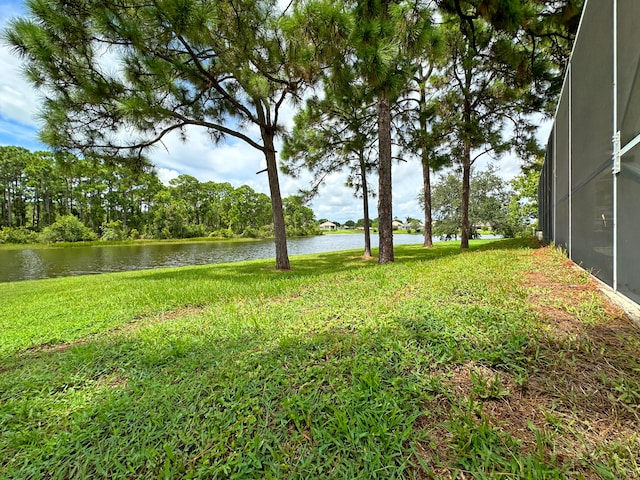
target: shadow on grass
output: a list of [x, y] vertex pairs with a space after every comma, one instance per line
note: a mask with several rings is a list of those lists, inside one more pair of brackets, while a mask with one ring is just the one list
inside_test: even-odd
[[[620, 346], [606, 340], [591, 354], [579, 345], [541, 343], [527, 331], [520, 330], [506, 313], [482, 320], [486, 332], [471, 339], [462, 328], [452, 330], [447, 319], [423, 312], [410, 317], [399, 314], [392, 324], [373, 331], [357, 325], [329, 326], [320, 321], [313, 328], [287, 334], [274, 326], [265, 329], [249, 326], [233, 336], [207, 325], [216, 319], [182, 318], [143, 329], [108, 336], [61, 351], [30, 352], [28, 363], [18, 360], [2, 376], [3, 435], [0, 441], [0, 471], [16, 478], [28, 471], [31, 476], [137, 478], [159, 477], [246, 478], [406, 478], [422, 468], [425, 475], [443, 465], [474, 470], [485, 477], [490, 464], [497, 474], [533, 478], [536, 472], [519, 470], [530, 467], [564, 470], [560, 463], [580, 462], [578, 456], [555, 458], [556, 447], [566, 452], [575, 432], [564, 426], [554, 433], [555, 445], [530, 449], [530, 441], [544, 425], [544, 412], [559, 416], [561, 425], [578, 425], [585, 418], [603, 418], [588, 391], [579, 389], [568, 366], [550, 382], [545, 369], [556, 370], [580, 353], [592, 368], [595, 382], [602, 357], [601, 348], [620, 350]], [[501, 398], [463, 398], [475, 385], [461, 383], [456, 373], [472, 364], [508, 380], [514, 372], [528, 372], [532, 376], [523, 389]], [[493, 421], [489, 415], [511, 409], [523, 417], [516, 419], [528, 436], [520, 443], [507, 441], [504, 433], [509, 427]], [[447, 441], [426, 466], [418, 467], [417, 451], [439, 430]], [[624, 356], [608, 357], [608, 365], [637, 383], [639, 375], [629, 372]], [[603, 400], [613, 401], [621, 385], [599, 385]], [[471, 321], [471, 310], [460, 313], [460, 322]], [[583, 463], [580, 471], [596, 474], [589, 464]], [[466, 412], [462, 406], [475, 402], [472, 411]]]
[[[261, 298], [270, 298], [276, 301], [301, 294], [309, 283], [315, 280], [323, 283], [313, 288], [321, 290], [326, 281], [328, 287], [334, 284], [334, 278], [345, 272], [341, 279], [348, 282], [350, 278], [370, 279], [375, 283], [384, 277], [403, 276], [403, 265], [427, 265], [439, 259], [469, 254], [461, 252], [458, 243], [444, 242], [429, 250], [417, 245], [396, 247], [396, 263], [380, 266], [375, 259], [363, 260], [360, 250], [293, 257], [292, 270], [284, 272], [275, 271], [270, 260], [120, 273], [106, 276], [75, 277], [45, 284], [52, 289], [50, 295], [55, 305], [29, 302], [25, 305], [16, 305], [20, 310], [10, 342], [2, 346], [1, 359], [22, 349], [44, 344], [59, 344], [72, 342], [96, 332], [125, 325], [141, 317], [177, 310], [184, 307], [200, 307], [237, 301], [242, 303], [251, 302]], [[487, 249], [502, 249], [521, 248], [527, 245], [525, 241], [504, 240], [472, 242], [471, 252]], [[48, 315], [53, 315], [54, 322], [48, 321]], [[77, 293], [87, 291], [86, 297]]]
[[[374, 267], [377, 263], [377, 248], [372, 250], [373, 258], [366, 259], [361, 256], [361, 250], [353, 250], [291, 257], [291, 271], [278, 271], [274, 268], [272, 259], [194, 267], [186, 267], [161, 271], [150, 271], [131, 273], [127, 275], [128, 279], [150, 280], [183, 279], [189, 277], [213, 279], [231, 279], [241, 282], [243, 276], [251, 276], [257, 281], [265, 278], [311, 276], [342, 272], [357, 269]], [[464, 254], [468, 252], [530, 248], [540, 248], [540, 244], [535, 238], [519, 239], [479, 240], [471, 241], [469, 251], [460, 250], [460, 242], [437, 242], [433, 248], [425, 248], [420, 245], [399, 245], [394, 248], [396, 264], [408, 263], [418, 261], [431, 261], [441, 258]]]
[[[572, 445], [574, 431], [564, 427], [554, 433], [555, 447], [540, 444], [535, 451], [530, 448], [546, 408], [564, 425], [578, 424], [595, 413], [586, 391], [584, 403], [573, 400], [581, 392], [571, 380], [540, 383], [551, 352], [543, 348], [541, 362], [533, 358], [537, 343], [521, 332], [498, 325], [484, 341], [474, 341], [449, 331], [430, 317], [398, 322], [391, 328], [371, 331], [334, 327], [322, 331], [280, 336], [276, 333], [253, 329], [232, 337], [202, 335], [197, 327], [177, 337], [170, 328], [108, 338], [45, 354], [10, 373], [12, 386], [5, 389], [1, 471], [17, 478], [28, 470], [34, 476], [135, 478], [187, 476], [205, 478], [405, 478], [418, 471], [426, 475], [443, 466], [453, 471], [463, 467], [485, 475], [492, 471], [531, 479], [536, 472], [521, 469], [532, 467], [561, 472], [579, 463], [581, 472], [595, 473], [594, 467], [564, 453], [560, 461], [552, 454], [557, 446]], [[510, 379], [504, 361], [520, 370], [527, 368], [534, 374], [529, 387], [500, 398], [473, 397], [473, 382], [460, 380], [458, 373], [472, 364]], [[446, 439], [436, 456], [420, 458], [428, 464], [418, 467], [419, 447]], [[491, 418], [506, 411], [519, 413], [513, 426], [501, 424], [505, 417]], [[522, 443], [507, 439], [509, 430], [518, 436], [529, 420]], [[611, 368], [624, 369], [624, 358], [608, 358]], [[613, 384], [606, 392], [617, 393]]]
[[435, 365], [463, 362], [470, 358], [489, 361], [490, 347], [512, 341], [505, 328], [494, 329], [504, 338], [470, 343], [463, 334], [447, 333], [445, 322], [425, 317], [414, 320], [425, 324], [419, 329], [405, 319], [375, 331], [349, 325], [284, 334], [275, 329], [250, 328], [232, 337], [180, 318], [179, 325], [168, 323], [137, 331], [108, 336], [61, 351], [30, 352], [28, 362], [18, 360], [2, 374], [6, 387], [1, 404], [6, 415], [0, 445], [0, 470], [18, 478], [28, 470], [32, 476], [132, 478], [198, 476], [205, 478], [406, 478], [409, 466], [415, 463], [416, 442], [425, 434], [415, 430], [431, 380], [425, 374]]
[[[557, 472], [544, 478], [567, 478], [561, 474], [574, 468], [594, 478], [604, 467], [578, 452], [576, 437], [586, 438], [579, 428], [585, 418], [607, 435], [615, 433], [604, 420], [616, 398], [631, 409], [623, 419], [635, 428], [633, 413], [640, 390], [639, 370], [628, 368], [629, 353], [602, 329], [590, 332], [591, 342], [540, 342], [511, 305], [493, 306], [492, 314], [478, 318], [472, 302], [449, 312], [401, 310], [378, 328], [328, 321], [337, 318], [332, 312], [309, 327], [305, 322], [284, 332], [277, 324], [261, 326], [248, 322], [232, 334], [201, 312], [137, 330], [105, 335], [65, 350], [19, 353], [0, 375], [0, 411], [4, 433], [0, 437], [0, 472], [8, 477], [222, 478], [406, 478], [417, 472], [427, 478], [441, 466], [448, 473], [471, 469], [483, 478], [511, 473], [514, 478], [535, 478], [533, 467]], [[313, 275], [376, 264], [342, 254], [324, 254], [304, 260], [284, 275]], [[397, 263], [432, 260], [461, 253], [454, 243], [438, 248], [398, 247]], [[219, 270], [233, 276], [239, 265], [249, 282], [258, 273], [268, 279], [277, 275], [262, 262], [189, 270], [183, 278]], [[495, 400], [486, 391], [473, 395], [474, 385], [458, 373], [488, 374], [475, 382], [502, 379], [511, 392], [498, 388]], [[472, 251], [531, 248], [518, 240], [472, 245]], [[490, 415], [507, 411], [513, 413], [513, 436], [524, 435], [521, 443], [506, 440], [504, 418]], [[445, 449], [422, 459], [428, 464], [418, 467], [419, 448], [432, 443]], [[605, 360], [617, 376], [609, 383], [598, 381]], [[583, 380], [593, 380], [604, 403], [598, 406]], [[639, 343], [637, 332], [625, 331], [619, 341]], [[537, 435], [554, 435], [552, 444], [537, 443]], [[466, 325], [482, 329], [477, 336], [468, 335]], [[614, 462], [625, 452], [621, 448], [609, 453]], [[624, 351], [624, 355], [604, 357], [607, 350]], [[524, 383], [519, 389], [512, 380], [517, 372]], [[442, 431], [442, 446], [432, 435]], [[596, 342], [596, 333], [607, 340]]]

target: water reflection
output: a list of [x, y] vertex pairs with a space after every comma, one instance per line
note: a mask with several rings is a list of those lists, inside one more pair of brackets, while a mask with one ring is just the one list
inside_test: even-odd
[[[168, 267], [234, 262], [255, 259], [273, 258], [275, 254], [273, 240], [257, 240], [248, 242], [204, 242], [78, 247], [61, 248], [0, 250], [0, 282], [124, 271]], [[364, 240], [362, 234], [345, 234], [289, 239], [288, 244], [289, 255], [296, 255], [355, 249], [363, 249]], [[394, 244], [418, 244], [422, 242], [422, 235], [396, 234], [394, 238]], [[372, 246], [376, 247], [379, 239], [375, 234], [372, 238]]]

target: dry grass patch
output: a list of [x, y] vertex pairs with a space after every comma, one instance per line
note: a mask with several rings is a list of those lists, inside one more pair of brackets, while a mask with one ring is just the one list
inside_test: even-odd
[[[511, 373], [473, 362], [457, 365], [437, 374], [446, 378], [438, 392], [426, 404], [427, 415], [420, 417], [417, 426], [427, 432], [429, 441], [420, 443], [416, 451], [426, 467], [419, 472], [418, 478], [526, 478], [535, 470], [543, 478], [582, 478], [587, 479], [640, 478], [640, 353], [637, 349], [640, 329], [601, 293], [595, 280], [555, 251], [545, 248], [533, 252], [533, 265], [523, 276], [521, 284], [538, 319], [540, 330], [530, 348], [530, 362], [527, 378], [517, 378]], [[478, 466], [478, 458], [487, 464]]]

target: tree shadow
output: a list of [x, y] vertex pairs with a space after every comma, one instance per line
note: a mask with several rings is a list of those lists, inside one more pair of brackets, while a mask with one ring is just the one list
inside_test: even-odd
[[[304, 476], [318, 479], [328, 475], [323, 469], [329, 464], [349, 478], [374, 478], [381, 468], [397, 473], [384, 478], [401, 478], [413, 450], [408, 446], [423, 399], [419, 376], [412, 375], [419, 354], [424, 369], [437, 357], [462, 362], [461, 352], [479, 352], [478, 348], [455, 349], [461, 339], [442, 334], [443, 325], [433, 325], [433, 319], [427, 319], [429, 334], [402, 320], [374, 331], [362, 326], [329, 326], [319, 331], [280, 332], [247, 326], [244, 332], [226, 337], [219, 331], [200, 333], [183, 318], [179, 327], [166, 324], [146, 332], [130, 331], [104, 336], [63, 349], [30, 352], [12, 360], [1, 375], [12, 378], [10, 416], [6, 431], [14, 446], [8, 448], [9, 454], [35, 472], [63, 477], [97, 475], [150, 477], [169, 472], [174, 476], [226, 462], [230, 473], [241, 474], [245, 458], [260, 458], [247, 478]], [[56, 419], [47, 408], [59, 409], [62, 404], [67, 406]], [[22, 436], [41, 440], [25, 444], [19, 440]], [[290, 471], [279, 471], [280, 465], [289, 465]], [[32, 404], [40, 405], [35, 411], [28, 411]]]
[[[390, 478], [406, 476], [406, 465], [411, 463], [412, 441], [426, 438], [418, 431], [418, 415], [425, 415], [425, 403], [439, 404], [447, 415], [452, 414], [462, 394], [469, 395], [474, 385], [458, 374], [469, 369], [499, 375], [514, 390], [509, 398], [475, 398], [488, 417], [508, 406], [523, 418], [495, 417], [526, 426], [526, 420], [541, 423], [542, 408], [563, 412], [565, 406], [578, 405], [580, 411], [565, 410], [568, 420], [580, 415], [601, 420], [605, 418], [588, 395], [578, 398], [578, 384], [570, 381], [577, 365], [553, 383], [541, 380], [565, 361], [555, 355], [563, 350], [593, 366], [593, 381], [602, 392], [603, 401], [619, 393], [620, 384], [602, 385], [597, 376], [602, 362], [639, 385], [638, 374], [629, 369], [629, 360], [622, 355], [602, 357], [600, 347], [613, 352], [640, 336], [638, 329], [610, 332], [603, 326], [589, 330], [597, 349], [585, 350], [582, 346], [548, 345], [516, 327], [502, 314], [478, 323], [487, 325], [485, 334], [469, 339], [463, 328], [451, 330], [447, 319], [426, 311], [409, 317], [399, 311], [393, 321], [373, 330], [364, 325], [318, 323], [284, 331], [248, 323], [238, 334], [224, 335], [224, 329], [207, 330], [204, 325], [217, 319], [200, 320], [186, 316], [137, 330], [105, 335], [62, 349], [20, 354], [0, 374], [11, 381], [5, 430], [13, 446], [23, 436], [32, 442], [9, 447], [8, 452], [35, 472], [55, 473], [64, 478], [75, 473], [148, 477], [163, 474], [179, 476], [224, 464], [228, 476], [245, 471], [246, 477], [326, 477], [328, 463], [338, 477], [375, 478], [376, 459], [386, 463]], [[531, 371], [531, 378], [521, 387], [516, 386], [507, 365]], [[432, 416], [428, 428], [439, 428], [446, 421]], [[63, 414], [57, 419], [45, 406], [47, 402]], [[85, 399], [73, 409], [66, 403], [74, 398]], [[529, 455], [526, 441], [515, 455]], [[470, 319], [473, 304], [459, 318]], [[253, 465], [242, 463], [252, 458], [260, 459]], [[408, 262], [415, 253], [408, 247]]]
[[[133, 280], [155, 280], [178, 279], [230, 279], [234, 281], [262, 281], [267, 278], [271, 279], [330, 274], [365, 268], [374, 268], [377, 264], [377, 255], [378, 249], [374, 248], [372, 252], [373, 258], [364, 258], [360, 250], [355, 250], [296, 256], [291, 257], [291, 270], [279, 271], [274, 268], [272, 259], [255, 260], [244, 262], [211, 265], [156, 271], [146, 271], [142, 273], [129, 273], [127, 278]], [[460, 242], [437, 242], [433, 248], [425, 248], [420, 245], [399, 245], [394, 247], [396, 264], [408, 263], [418, 261], [429, 261], [474, 252], [498, 250], [509, 250], [525, 248], [538, 248], [542, 245], [536, 239], [502, 239], [487, 241], [471, 241], [469, 250], [460, 250]]]

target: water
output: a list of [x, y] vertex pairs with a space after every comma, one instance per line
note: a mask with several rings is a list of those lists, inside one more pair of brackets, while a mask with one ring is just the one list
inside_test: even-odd
[[[246, 242], [223, 241], [124, 245], [53, 248], [0, 249], [0, 282], [127, 271], [157, 268], [234, 262], [255, 259], [275, 258], [274, 240], [257, 240]], [[364, 240], [362, 234], [334, 234], [311, 237], [288, 239], [289, 256], [355, 249], [363, 250]], [[394, 238], [394, 244], [421, 244], [423, 239], [422, 235], [396, 234]], [[378, 247], [378, 235], [371, 235], [372, 247]]]

